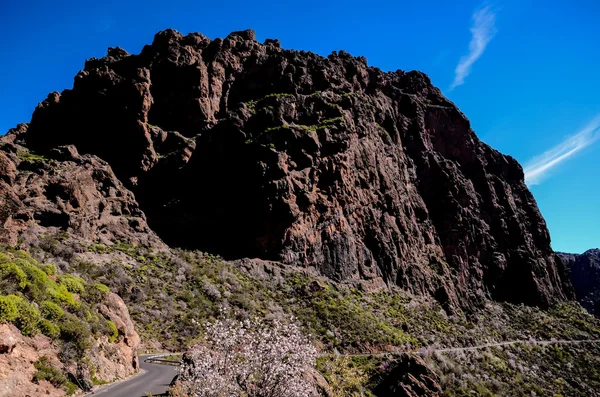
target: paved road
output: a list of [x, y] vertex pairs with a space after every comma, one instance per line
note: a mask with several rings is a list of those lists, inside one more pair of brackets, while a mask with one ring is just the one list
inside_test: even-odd
[[166, 392], [171, 382], [177, 373], [178, 367], [173, 366], [147, 363], [143, 360], [151, 355], [140, 355], [140, 366], [144, 372], [130, 379], [107, 386], [100, 389], [94, 393], [90, 393], [89, 396], [113, 397], [146, 397], [150, 393], [155, 396]]
[[[147, 363], [143, 360], [152, 355], [142, 355], [140, 358], [140, 365], [144, 372], [128, 380], [104, 387], [93, 393], [94, 396], [109, 397], [146, 397], [148, 392], [155, 396], [160, 395], [166, 392], [171, 382], [177, 373], [177, 367], [166, 365]], [[497, 347], [518, 344], [516, 343], [527, 344], [532, 342], [524, 340], [500, 342], [467, 347], [429, 349], [426, 353], [443, 352], [447, 353], [482, 349], [492, 347]], [[539, 345], [568, 344], [600, 343], [600, 339], [592, 340], [554, 340], [538, 341], [534, 343]], [[381, 356], [391, 354], [397, 354], [401, 352], [384, 352], [380, 353], [348, 354], [341, 354], [340, 356], [358, 357], [367, 356]], [[413, 353], [425, 355], [425, 351], [411, 351]], [[339, 356], [334, 354], [321, 354], [319, 356]]]

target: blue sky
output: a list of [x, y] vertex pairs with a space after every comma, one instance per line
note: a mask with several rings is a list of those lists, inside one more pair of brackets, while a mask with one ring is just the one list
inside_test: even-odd
[[469, 118], [478, 136], [493, 147], [518, 159], [527, 169], [528, 183], [549, 226], [554, 250], [577, 252], [600, 246], [600, 144], [600, 96], [600, 39], [600, 4], [593, 0], [549, 1], [513, 0], [484, 3], [477, 1], [450, 2], [446, 1], [317, 1], [289, 2], [232, 0], [224, 2], [146, 0], [89, 2], [73, 1], [1, 0], [0, 5], [0, 110], [0, 132], [5, 131], [19, 122], [28, 121], [34, 108], [49, 92], [71, 87], [74, 75], [81, 69], [86, 58], [104, 56], [108, 46], [120, 46], [135, 54], [151, 41], [155, 32], [171, 27], [185, 33], [196, 31], [213, 38], [226, 36], [231, 30], [256, 29], [258, 39], [279, 38], [285, 48], [303, 49], [326, 55], [335, 50], [343, 49], [353, 54], [366, 56], [370, 64], [386, 70], [423, 70]]

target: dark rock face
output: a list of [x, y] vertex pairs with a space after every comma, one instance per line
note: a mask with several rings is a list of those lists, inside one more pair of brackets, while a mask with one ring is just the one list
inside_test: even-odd
[[139, 208], [134, 196], [116, 177], [107, 163], [92, 155], [80, 155], [74, 146], [65, 146], [53, 148], [46, 157], [31, 154], [24, 147], [14, 144], [14, 134], [0, 139], [0, 243], [14, 245], [27, 234], [35, 238], [50, 232], [59, 230], [68, 231], [82, 240], [110, 243], [120, 240], [162, 248], [166, 247], [147, 225], [145, 216]]
[[325, 58], [311, 53], [283, 50], [276, 39], [258, 43], [252, 31], [237, 32], [213, 41], [200, 34], [183, 35], [171, 30], [158, 33], [152, 43], [138, 55], [130, 55], [121, 49], [110, 49], [106, 58], [88, 60], [70, 90], [52, 94], [35, 110], [29, 128], [19, 135], [34, 152], [47, 153], [59, 146], [74, 145], [80, 153], [93, 154], [108, 162], [120, 180], [133, 191], [152, 228], [168, 244], [205, 250], [229, 258], [255, 257], [315, 268], [335, 280], [366, 279], [383, 284], [396, 284], [415, 293], [432, 294], [448, 308], [468, 307], [489, 298], [544, 306], [572, 295], [562, 267], [551, 250], [549, 233], [532, 196], [524, 184], [522, 168], [513, 158], [503, 155], [479, 141], [465, 116], [421, 72], [384, 72], [342, 51]]
[[575, 254], [557, 253], [569, 270], [570, 278], [577, 298], [581, 305], [592, 314], [600, 317], [600, 249], [591, 249], [579, 255]]
[[374, 391], [377, 396], [384, 397], [438, 397], [442, 395], [442, 390], [439, 377], [433, 372], [421, 358], [415, 355], [407, 354], [403, 355], [387, 364], [388, 368], [384, 372], [383, 378], [380, 382], [378, 386]]

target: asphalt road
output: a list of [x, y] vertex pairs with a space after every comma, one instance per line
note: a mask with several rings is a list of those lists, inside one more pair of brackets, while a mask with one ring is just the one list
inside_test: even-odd
[[87, 394], [90, 396], [113, 397], [146, 397], [150, 392], [154, 396], [159, 395], [166, 392], [173, 378], [177, 375], [178, 367], [175, 366], [147, 363], [143, 360], [151, 355], [141, 355], [139, 358], [141, 368], [144, 372], [127, 380], [104, 387], [93, 393]]
[[[140, 355], [140, 365], [144, 372], [127, 380], [116, 383], [102, 388], [95, 392], [89, 394], [86, 396], [117, 397], [145, 397], [150, 393], [155, 396], [166, 393], [170, 384], [178, 372], [178, 367], [144, 362], [144, 360], [153, 355]], [[436, 351], [448, 353], [511, 345], [519, 343], [526, 344], [533, 342], [522, 340], [517, 340], [513, 341], [509, 341], [485, 344], [476, 346], [452, 348], [441, 348], [429, 350], [429, 354]], [[557, 340], [535, 341], [536, 345], [571, 344], [600, 343], [600, 339], [592, 340]], [[384, 352], [380, 353], [348, 354], [343, 356], [357, 357], [368, 356], [374, 356], [398, 353], [399, 352]], [[319, 356], [338, 356], [330, 354], [322, 354]], [[418, 351], [412, 353], [425, 354]]]

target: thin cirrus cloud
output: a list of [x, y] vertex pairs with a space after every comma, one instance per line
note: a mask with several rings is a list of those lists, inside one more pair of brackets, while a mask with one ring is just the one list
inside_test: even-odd
[[570, 158], [583, 149], [590, 146], [600, 139], [600, 114], [574, 135], [569, 137], [559, 144], [538, 156], [535, 157], [525, 165], [524, 174], [525, 172], [525, 181], [529, 186], [538, 185], [547, 178], [551, 170]]
[[455, 69], [455, 77], [449, 89], [451, 91], [464, 83], [467, 76], [471, 73], [472, 65], [481, 57], [489, 43], [497, 32], [495, 25], [496, 15], [489, 5], [478, 9], [472, 15], [473, 24], [470, 30], [472, 36], [469, 45], [469, 53], [461, 58]]

